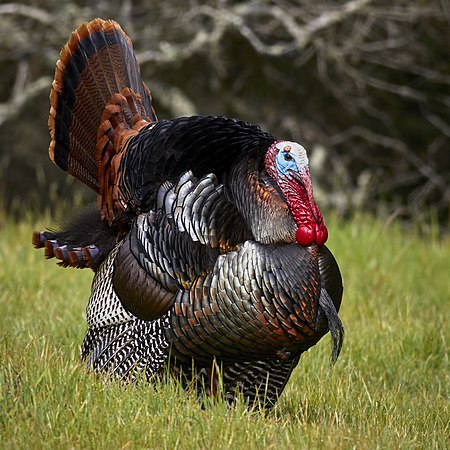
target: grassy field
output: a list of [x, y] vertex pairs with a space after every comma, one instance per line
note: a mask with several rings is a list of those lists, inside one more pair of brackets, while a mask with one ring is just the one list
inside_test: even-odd
[[448, 353], [450, 298], [450, 239], [439, 240], [432, 231], [423, 234], [366, 218], [358, 218], [349, 223], [328, 220], [330, 235], [329, 246], [338, 260], [346, 284], [341, 316], [347, 332], [343, 350], [333, 372], [329, 370], [330, 341], [328, 336], [303, 356], [275, 410], [269, 413], [248, 412], [241, 404], [231, 410], [221, 401], [208, 403], [203, 408], [170, 380], [151, 387], [143, 384], [126, 388], [116, 383], [103, 381], [86, 372], [79, 360], [79, 349], [85, 330], [84, 312], [90, 288], [92, 272], [59, 268], [52, 261], [45, 261], [42, 252], [33, 250], [30, 241], [31, 231], [53, 223], [47, 219], [15, 225], [6, 221], [0, 227], [0, 445], [1, 449], [56, 448], [134, 449], [139, 448], [225, 449], [229, 448], [388, 449], [449, 449], [449, 374]]

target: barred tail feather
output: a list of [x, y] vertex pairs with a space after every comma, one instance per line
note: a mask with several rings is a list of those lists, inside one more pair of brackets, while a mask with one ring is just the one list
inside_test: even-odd
[[[84, 24], [73, 32], [68, 42], [63, 48], [56, 66], [55, 76], [50, 96], [51, 108], [49, 118], [51, 141], [49, 150], [50, 158], [62, 169], [68, 172], [102, 195], [100, 180], [108, 169], [110, 160], [121, 149], [116, 147], [111, 153], [111, 147], [115, 147], [112, 141], [105, 158], [105, 141], [99, 150], [96, 142], [121, 123], [120, 132], [130, 130], [137, 122], [141, 126], [157, 120], [152, 105], [150, 92], [142, 80], [139, 65], [134, 54], [131, 41], [116, 22], [96, 19], [88, 23]], [[117, 99], [117, 94], [126, 98], [125, 102]], [[107, 109], [109, 102], [119, 107]], [[101, 126], [106, 119], [111, 127]], [[115, 139], [119, 142], [123, 142], [116, 133]]]

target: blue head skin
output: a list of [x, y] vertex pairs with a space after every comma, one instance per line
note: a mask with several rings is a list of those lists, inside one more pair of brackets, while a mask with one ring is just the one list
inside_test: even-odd
[[302, 173], [308, 166], [308, 160], [305, 149], [297, 143], [288, 141], [282, 141], [275, 144], [278, 151], [275, 160], [276, 167], [279, 173], [287, 177], [291, 177], [290, 170], [294, 173]]

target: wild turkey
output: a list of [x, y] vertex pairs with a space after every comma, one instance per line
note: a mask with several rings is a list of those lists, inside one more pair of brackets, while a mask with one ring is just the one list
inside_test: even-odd
[[212, 395], [221, 387], [230, 402], [239, 391], [250, 404], [258, 398], [274, 405], [303, 352], [318, 342], [330, 329], [333, 341], [332, 362], [337, 359], [343, 340], [343, 327], [337, 314], [343, 291], [339, 268], [325, 244], [328, 232], [313, 197], [306, 151], [298, 143], [280, 140], [249, 123], [224, 117], [196, 116], [157, 121], [153, 108], [150, 92], [143, 82], [130, 40], [117, 23], [98, 19], [78, 27], [60, 53], [50, 97], [50, 157], [58, 166], [97, 191], [99, 202], [73, 217], [60, 231], [33, 233], [33, 245], [45, 248], [46, 258], [57, 257], [63, 266], [90, 267], [95, 273], [87, 313], [88, 331], [81, 350], [89, 368], [130, 381], [143, 372], [147, 378], [166, 372], [167, 366], [187, 384], [195, 380]]

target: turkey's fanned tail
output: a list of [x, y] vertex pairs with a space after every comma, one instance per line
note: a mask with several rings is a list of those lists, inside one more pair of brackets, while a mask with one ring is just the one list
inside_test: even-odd
[[51, 105], [49, 119], [51, 139], [49, 150], [50, 157], [58, 166], [83, 182], [100, 194], [102, 214], [111, 223], [115, 216], [122, 214], [116, 186], [119, 175], [119, 164], [127, 140], [141, 129], [156, 120], [149, 90], [142, 80], [139, 65], [134, 54], [131, 41], [116, 22], [96, 19], [81, 26], [73, 32], [68, 42], [63, 48], [56, 66], [55, 76], [50, 96]]

